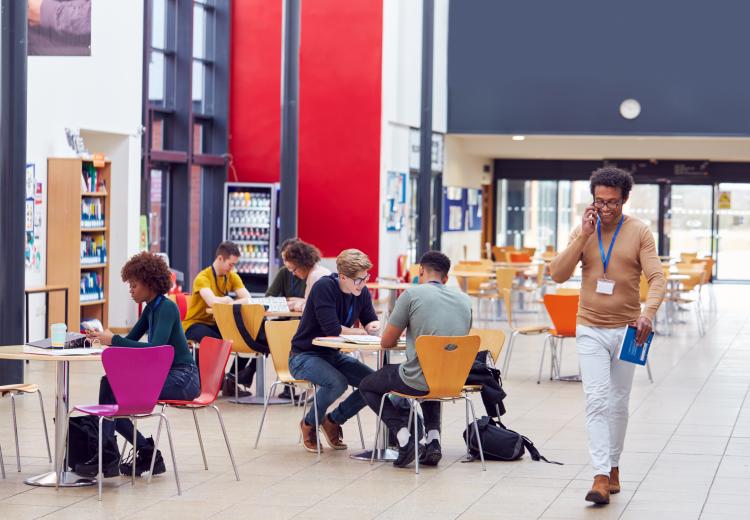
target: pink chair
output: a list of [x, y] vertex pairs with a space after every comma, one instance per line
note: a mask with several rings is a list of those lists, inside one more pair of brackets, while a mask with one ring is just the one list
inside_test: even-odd
[[[197, 409], [212, 407], [217, 415], [237, 481], [240, 479], [236, 464], [220, 410], [214, 403], [217, 397], [225, 376], [225, 368], [232, 349], [232, 342], [204, 336], [200, 343], [200, 372], [201, 392], [199, 396], [192, 401], [180, 400], [159, 400], [163, 413], [166, 406], [170, 406], [182, 409], [190, 409], [193, 415], [205, 469], [208, 470], [206, 457], [201, 434], [196, 413]], [[160, 422], [155, 441], [158, 442], [161, 426]], [[153, 472], [153, 458], [149, 478], [149, 483]]]
[[[135, 447], [138, 418], [159, 417], [159, 426], [163, 420], [166, 424], [174, 472], [179, 496], [181, 492], [169, 422], [165, 414], [160, 412], [153, 412], [172, 363], [174, 355], [173, 346], [164, 346], [137, 348], [123, 348], [111, 347], [104, 350], [102, 354], [102, 362], [104, 370], [118, 404], [106, 404], [75, 406], [69, 415], [78, 412], [99, 417], [98, 459], [99, 465], [97, 478], [98, 482], [98, 500], [102, 501], [102, 425], [104, 419], [112, 421], [118, 418], [128, 418], [134, 421], [134, 437], [132, 442]], [[132, 484], [135, 484], [135, 464], [133, 464]], [[158, 436], [154, 450], [154, 458], [158, 447]]]

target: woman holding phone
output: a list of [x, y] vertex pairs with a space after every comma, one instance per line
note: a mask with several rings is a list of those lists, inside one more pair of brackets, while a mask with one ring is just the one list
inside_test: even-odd
[[[177, 305], [165, 296], [171, 285], [171, 274], [163, 258], [148, 252], [142, 252], [131, 257], [121, 270], [121, 280], [129, 284], [131, 296], [135, 303], [146, 304], [140, 317], [126, 337], [115, 335], [110, 330], [86, 332], [89, 339], [98, 341], [103, 345], [132, 348], [171, 345], [174, 349], [174, 359], [159, 398], [173, 400], [192, 400], [200, 394], [199, 371], [188, 348]], [[136, 475], [140, 476], [143, 472], [148, 471], [155, 446], [152, 438], [147, 439], [137, 432], [136, 445], [127, 459], [118, 467], [119, 458], [102, 461], [104, 477], [115, 477], [121, 472], [126, 475], [132, 474], [132, 463], [136, 464]], [[132, 442], [134, 430], [133, 424], [129, 419], [121, 418], [114, 421], [104, 421], [102, 434], [104, 438], [120, 433], [127, 441]], [[115, 404], [116, 400], [106, 376], [100, 382], [99, 404]], [[95, 476], [98, 472], [98, 455], [90, 460], [75, 467], [76, 473], [87, 476]], [[161, 453], [157, 450], [153, 474], [165, 473], [166, 469]]]

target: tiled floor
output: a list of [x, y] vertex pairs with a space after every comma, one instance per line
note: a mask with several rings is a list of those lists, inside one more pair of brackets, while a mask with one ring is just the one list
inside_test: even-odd
[[[167, 456], [168, 472], [148, 485], [140, 478], [133, 488], [125, 477], [106, 480], [103, 503], [96, 500], [96, 488], [60, 489], [32, 488], [22, 483], [26, 477], [48, 470], [36, 401], [33, 397], [18, 400], [23, 472], [16, 473], [9, 400], [0, 398], [0, 439], [9, 478], [0, 482], [0, 519], [25, 518], [181, 518], [253, 518], [274, 519], [399, 518], [535, 519], [620, 518], [630, 520], [725, 520], [750, 518], [750, 357], [750, 310], [743, 305], [746, 287], [717, 286], [718, 311], [710, 317], [706, 337], [699, 338], [691, 313], [682, 315], [689, 323], [674, 328], [672, 336], [658, 336], [651, 355], [655, 380], [651, 385], [642, 369], [637, 370], [631, 402], [631, 419], [622, 466], [623, 491], [606, 507], [594, 507], [582, 500], [591, 482], [585, 436], [582, 393], [579, 383], [535, 382], [540, 352], [539, 337], [519, 340], [505, 385], [508, 394], [506, 424], [531, 438], [546, 457], [566, 463], [562, 467], [524, 459], [511, 463], [491, 462], [483, 473], [478, 463], [464, 464], [459, 461], [462, 455], [463, 405], [445, 405], [443, 440], [444, 459], [438, 468], [423, 468], [419, 476], [411, 470], [350, 460], [347, 453], [327, 449], [320, 464], [297, 444], [299, 412], [288, 405], [271, 408], [259, 449], [252, 448], [262, 408], [220, 402], [243, 480], [235, 482], [215, 416], [205, 412], [200, 415], [210, 470], [204, 471], [190, 414], [171, 410], [183, 495], [178, 497]], [[72, 368], [72, 403], [95, 402], [100, 368], [88, 363]], [[46, 362], [29, 364], [27, 380], [42, 385], [49, 418], [52, 414], [54, 371]], [[374, 416], [366, 410], [362, 415], [366, 440], [374, 437]], [[355, 420], [345, 426], [345, 436], [351, 447], [359, 448]], [[564, 373], [576, 367], [572, 341], [566, 347]]]

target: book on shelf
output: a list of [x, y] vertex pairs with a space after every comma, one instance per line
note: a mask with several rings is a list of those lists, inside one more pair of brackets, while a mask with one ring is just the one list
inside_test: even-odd
[[105, 264], [107, 261], [107, 250], [106, 241], [103, 236], [91, 237], [93, 236], [83, 236], [81, 242], [80, 262], [82, 265], [99, 264]]
[[89, 198], [83, 197], [81, 204], [81, 228], [97, 228], [105, 226], [104, 209], [102, 200], [98, 198]]
[[81, 186], [82, 192], [99, 193], [106, 193], [106, 188], [103, 177], [101, 176], [99, 171], [95, 168], [93, 164], [84, 162], [82, 166]]
[[88, 272], [83, 274], [82, 273], [80, 287], [80, 301], [83, 303], [93, 301], [104, 300], [104, 293], [102, 281], [102, 278], [99, 273], [92, 272]]

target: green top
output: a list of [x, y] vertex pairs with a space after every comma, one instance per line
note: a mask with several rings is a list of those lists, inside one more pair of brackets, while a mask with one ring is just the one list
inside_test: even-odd
[[296, 277], [283, 265], [277, 273], [265, 294], [266, 297], [304, 298], [306, 289], [306, 281]]
[[[112, 340], [112, 346], [138, 348], [165, 345], [171, 345], [174, 349], [174, 357], [172, 366], [190, 364], [195, 364], [188, 347], [186, 338], [181, 324], [178, 307], [174, 302], [160, 295], [146, 305], [140, 317], [126, 338], [115, 334]], [[148, 341], [144, 342], [139, 340], [144, 334], [148, 334]]]
[[435, 281], [418, 285], [408, 289], [399, 297], [391, 314], [389, 323], [399, 329], [406, 328], [406, 361], [399, 366], [400, 377], [405, 384], [417, 390], [429, 391], [416, 351], [416, 338], [423, 335], [438, 336], [460, 336], [467, 335], [471, 327], [472, 319], [471, 299], [465, 294]]

